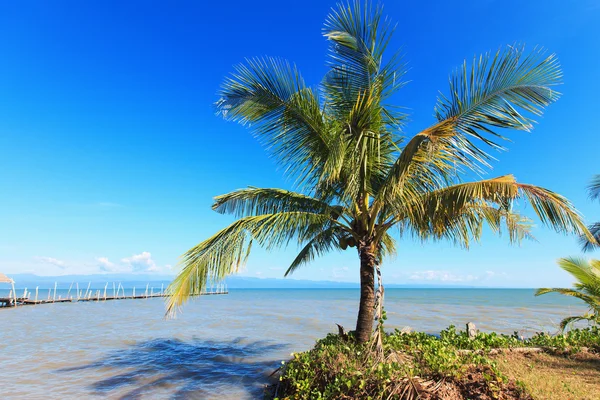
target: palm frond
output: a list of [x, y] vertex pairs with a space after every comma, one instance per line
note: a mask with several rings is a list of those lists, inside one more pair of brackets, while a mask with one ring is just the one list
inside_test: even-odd
[[600, 174], [596, 175], [595, 175], [592, 181], [588, 187], [588, 191], [589, 193], [590, 199], [595, 200], [600, 200]]
[[309, 263], [318, 257], [333, 250], [340, 250], [339, 241], [343, 234], [339, 227], [335, 226], [317, 233], [300, 251], [284, 274], [285, 277], [292, 274], [298, 268]]
[[[584, 236], [580, 237], [580, 243], [584, 252], [591, 251], [599, 247], [600, 247], [600, 222], [596, 222], [588, 227], [591, 234], [592, 238]], [[590, 199], [595, 200], [600, 200], [600, 174], [595, 175], [592, 181], [588, 187], [588, 191]]]
[[176, 310], [190, 295], [203, 291], [208, 281], [219, 281], [231, 274], [238, 272], [241, 266], [245, 264], [254, 241], [266, 248], [285, 247], [294, 237], [300, 243], [306, 242], [322, 231], [329, 228], [332, 220], [329, 215], [307, 212], [289, 211], [241, 218], [213, 236], [187, 251], [182, 257], [180, 264], [182, 268], [175, 280], [168, 287], [167, 313], [173, 314]]
[[590, 260], [589, 262], [581, 258], [573, 257], [559, 259], [558, 263], [561, 268], [572, 275], [577, 281], [574, 285], [574, 289], [560, 288], [544, 288], [538, 289], [535, 293], [536, 297], [547, 293], [556, 293], [580, 299], [586, 303], [590, 308], [590, 312], [581, 316], [574, 316], [566, 318], [560, 323], [563, 330], [571, 323], [581, 320], [589, 320], [598, 323], [600, 319], [600, 260]]
[[598, 316], [594, 314], [590, 313], [589, 314], [585, 314], [580, 316], [573, 316], [564, 318], [560, 323], [560, 327], [563, 331], [567, 329], [567, 327], [579, 321], [591, 321], [597, 323], [598, 321]]
[[388, 257], [392, 257], [396, 255], [397, 248], [396, 241], [388, 232], [385, 232], [382, 237], [380, 241], [380, 245], [378, 246], [378, 250], [377, 257], [380, 263], [382, 263], [384, 258]]
[[328, 147], [331, 137], [327, 119], [321, 111], [318, 94], [306, 84], [296, 68], [285, 61], [273, 58], [249, 59], [246, 64], [238, 65], [232, 75], [223, 82], [219, 100], [216, 105], [218, 113], [227, 119], [251, 125], [255, 134], [259, 139], [284, 166], [289, 174], [301, 180], [316, 179], [320, 171], [314, 172], [315, 167], [320, 168], [329, 155]]
[[579, 240], [583, 251], [586, 252], [591, 251], [600, 247], [600, 221], [588, 226], [589, 231], [594, 240], [590, 240], [587, 236], [580, 236]]
[[560, 258], [558, 263], [561, 268], [572, 275], [577, 281], [578, 285], [587, 287], [600, 289], [600, 269], [598, 265], [598, 261], [594, 262], [594, 260], [589, 262], [582, 258], [576, 257]]
[[450, 216], [461, 213], [467, 205], [470, 209], [475, 202], [486, 202], [505, 205], [518, 197], [519, 191], [515, 178], [511, 175], [507, 175], [496, 178], [459, 184], [446, 187], [426, 194], [419, 199], [423, 207], [425, 214], [434, 218], [445, 215]]
[[[338, 120], [345, 120], [361, 96], [374, 97], [384, 101], [405, 84], [403, 77], [406, 69], [398, 52], [387, 63], [383, 63], [383, 56], [394, 30], [389, 21], [383, 17], [383, 7], [373, 2], [361, 2], [357, 0], [347, 3], [339, 3], [327, 17], [323, 34], [330, 42], [330, 70], [323, 83], [327, 107]], [[383, 108], [387, 124], [397, 126], [401, 123], [405, 116], [391, 108]]]
[[525, 238], [530, 238], [531, 220], [512, 211], [514, 203], [521, 198], [528, 200], [540, 220], [558, 232], [590, 235], [578, 213], [567, 199], [546, 189], [530, 185], [517, 183], [512, 174], [491, 179], [454, 185], [425, 193], [411, 202], [407, 202], [402, 197], [389, 202], [385, 210], [391, 218], [387, 225], [407, 220], [413, 233], [422, 238], [450, 238], [468, 248], [470, 238], [476, 239], [481, 232], [482, 225], [485, 221], [496, 233], [500, 233], [501, 220], [505, 222], [511, 242], [519, 242]]
[[318, 199], [298, 193], [286, 190], [273, 188], [263, 188], [249, 187], [215, 197], [212, 209], [222, 214], [232, 214], [239, 217], [268, 214], [290, 211], [299, 211], [319, 213], [330, 213], [333, 219], [337, 219], [344, 211], [343, 207], [329, 204]]
[[543, 295], [549, 293], [556, 293], [580, 299], [590, 305], [594, 304], [597, 301], [585, 294], [573, 289], [561, 288], [541, 288], [536, 290], [535, 296]]
[[552, 88], [561, 83], [562, 75], [558, 61], [554, 54], [546, 56], [544, 51], [537, 49], [528, 54], [524, 54], [524, 48], [509, 46], [493, 55], [486, 54], [474, 59], [469, 69], [466, 63], [450, 78], [450, 97], [441, 96], [435, 109], [437, 118], [440, 123], [451, 125], [452, 129], [465, 136], [476, 138], [493, 147], [501, 147], [486, 135], [502, 139], [501, 135], [493, 131], [492, 127], [505, 128], [529, 131], [533, 128], [533, 120], [520, 113], [519, 109], [538, 115], [542, 114], [542, 109], [558, 99], [559, 93]]
[[591, 251], [597, 249], [600, 245], [600, 222], [597, 222], [587, 227], [591, 235], [595, 240], [591, 240], [586, 236], [579, 236], [579, 242], [583, 251]]
[[532, 185], [524, 184], [517, 184], [521, 196], [526, 198], [532, 206], [539, 219], [546, 225], [553, 228], [556, 232], [571, 233], [584, 236], [592, 240], [591, 234], [583, 222], [581, 216], [570, 201], [561, 195], [546, 189]]
[[492, 231], [502, 237], [505, 230], [508, 233], [509, 243], [521, 243], [524, 239], [535, 240], [531, 232], [533, 224], [531, 219], [520, 214], [505, 208], [496, 208], [488, 206], [479, 205], [475, 205], [473, 212], [479, 215], [482, 221], [485, 221]]
[[435, 109], [438, 123], [416, 135], [409, 141], [392, 167], [378, 195], [377, 202], [381, 204], [402, 192], [413, 171], [428, 170], [442, 180], [447, 178], [450, 173], [467, 169], [481, 172], [483, 167], [489, 166], [490, 156], [471, 139], [478, 140], [488, 147], [502, 149], [497, 139], [504, 140], [493, 128], [512, 129], [530, 131], [533, 127], [533, 121], [521, 112], [526, 112], [541, 115], [543, 108], [558, 99], [559, 93], [552, 88], [561, 82], [562, 75], [558, 61], [554, 55], [546, 56], [541, 49], [525, 55], [523, 48], [509, 47], [503, 51], [499, 51], [493, 56], [486, 54], [474, 59], [470, 67], [465, 63], [450, 79], [450, 97], [441, 96]]
[[174, 315], [177, 309], [192, 295], [204, 291], [208, 281], [220, 281], [229, 275], [237, 272], [245, 263], [251, 250], [252, 240], [250, 232], [256, 221], [252, 216], [237, 221], [208, 239], [187, 251], [182, 257], [180, 263], [182, 269], [167, 289], [168, 296], [167, 301], [167, 314]]
[[449, 181], [460, 170], [461, 166], [468, 164], [468, 156], [456, 147], [451, 136], [447, 137], [440, 136], [435, 138], [428, 136], [435, 131], [428, 130], [420, 133], [411, 139], [402, 150], [399, 156], [386, 172], [386, 176], [378, 190], [375, 203], [381, 206], [392, 197], [404, 196], [408, 199], [413, 192], [421, 193], [439, 188]]
[[531, 232], [532, 223], [530, 219], [521, 215], [502, 208], [497, 208], [476, 202], [466, 206], [460, 211], [452, 215], [433, 215], [431, 219], [425, 219], [426, 225], [420, 224], [411, 224], [410, 227], [414, 235], [423, 240], [434, 239], [439, 240], [443, 239], [452, 241], [456, 245], [468, 249], [472, 242], [479, 242], [485, 223], [495, 234], [502, 236], [506, 231], [510, 243], [521, 243], [524, 239], [535, 240]]
[[399, 53], [384, 62], [383, 55], [393, 30], [388, 21], [383, 18], [382, 6], [369, 2], [354, 1], [340, 4], [331, 12], [326, 21], [324, 34], [330, 42], [330, 50], [329, 71], [322, 84], [324, 103], [324, 109], [332, 118], [340, 123], [338, 135], [342, 138], [344, 152], [344, 174], [338, 166], [338, 174], [329, 175], [326, 183], [330, 185], [334, 180], [342, 180], [344, 184], [341, 194], [344, 199], [356, 199], [362, 196], [357, 193], [373, 193], [373, 185], [377, 185], [385, 175], [387, 167], [396, 148], [395, 132], [402, 124], [406, 116], [398, 108], [386, 105], [385, 100], [402, 86], [405, 69]]

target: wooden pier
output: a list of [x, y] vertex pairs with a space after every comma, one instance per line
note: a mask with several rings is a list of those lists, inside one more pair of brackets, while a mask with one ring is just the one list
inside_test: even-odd
[[[77, 284], [75, 297], [70, 295], [73, 283], [70, 288], [66, 298], [57, 295], [57, 285], [53, 288], [54, 293], [52, 295], [52, 289], [48, 289], [48, 295], [46, 299], [39, 299], [39, 292], [37, 287], [35, 291], [35, 297], [31, 299], [31, 293], [25, 289], [22, 297], [17, 297], [11, 289], [9, 297], [0, 298], [0, 308], [59, 303], [96, 302], [115, 300], [132, 300], [154, 298], [162, 298], [170, 296], [164, 290], [164, 286], [161, 287], [159, 292], [155, 292], [148, 284], [142, 294], [136, 295], [136, 288], [134, 287], [131, 295], [126, 295], [124, 287], [119, 282], [118, 287], [113, 283], [112, 296], [107, 295], [108, 283], [105, 286], [103, 290], [97, 289], [90, 289], [91, 282], [85, 292], [79, 289], [79, 285]], [[227, 285], [221, 284], [203, 292], [190, 295], [192, 296], [215, 295], [228, 295]]]
[[[0, 307], [10, 307], [14, 306], [15, 302], [15, 299], [11, 297], [8, 297], [4, 298], [0, 298]], [[22, 298], [18, 298], [17, 297], [16, 302], [19, 303], [26, 300], [27, 299]]]

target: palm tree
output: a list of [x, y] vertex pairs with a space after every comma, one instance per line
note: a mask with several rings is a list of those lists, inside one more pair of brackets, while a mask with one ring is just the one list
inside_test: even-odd
[[538, 289], [535, 294], [537, 296], [552, 292], [574, 297], [583, 300], [590, 308], [589, 312], [580, 316], [573, 316], [563, 319], [560, 324], [561, 329], [564, 330], [570, 324], [577, 321], [585, 320], [597, 323], [600, 321], [600, 260], [590, 260], [589, 262], [583, 259], [571, 257], [559, 259], [558, 263], [561, 268], [571, 274], [578, 282], [573, 285], [575, 289], [553, 288], [546, 288]]
[[223, 117], [249, 126], [296, 184], [296, 191], [251, 187], [215, 197], [213, 209], [219, 213], [236, 215], [239, 219], [185, 253], [181, 261], [182, 270], [169, 287], [168, 312], [173, 312], [192, 294], [202, 290], [208, 281], [217, 281], [237, 272], [246, 261], [254, 242], [267, 249], [283, 247], [293, 242], [302, 248], [287, 270], [285, 276], [327, 252], [356, 249], [360, 262], [360, 302], [355, 334], [359, 342], [367, 342], [372, 334], [375, 310], [375, 275], [385, 257], [396, 252], [396, 238], [410, 235], [419, 239], [448, 239], [464, 247], [479, 238], [485, 222], [495, 233], [506, 230], [511, 243], [530, 237], [531, 221], [512, 209], [518, 198], [528, 201], [542, 222], [558, 231], [585, 234], [586, 228], [577, 212], [567, 199], [547, 189], [517, 182], [512, 175], [471, 182], [458, 181], [459, 174], [468, 172], [483, 173], [491, 158], [481, 147], [501, 148], [497, 141], [504, 138], [493, 128], [504, 128], [531, 131], [533, 121], [523, 113], [541, 115], [543, 108], [560, 97], [553, 87], [560, 83], [561, 71], [556, 57], [537, 50], [527, 54], [519, 47], [511, 47], [475, 58], [470, 68], [465, 64], [451, 77], [448, 97], [439, 97], [435, 110], [436, 122], [406, 141], [402, 129], [407, 116], [388, 102], [403, 85], [404, 66], [398, 53], [384, 60], [384, 54], [393, 30], [382, 14], [382, 7], [357, 2], [338, 5], [327, 18], [323, 34], [330, 42], [329, 69], [320, 86], [307, 86], [296, 67], [285, 61], [273, 58], [250, 59], [223, 82], [217, 109]]
[[[595, 240], [591, 240], [586, 237], [585, 236], [581, 238], [582, 247], [583, 251], [590, 251], [600, 246], [600, 222], [596, 222], [588, 227], [594, 239]], [[589, 197], [593, 200], [600, 200], [600, 174], [594, 176], [591, 183], [588, 188], [589, 193]]]

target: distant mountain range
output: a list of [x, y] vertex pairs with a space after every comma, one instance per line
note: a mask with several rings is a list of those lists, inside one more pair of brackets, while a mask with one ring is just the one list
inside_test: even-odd
[[[59, 288], [69, 287], [73, 283], [78, 283], [80, 287], [85, 284], [91, 283], [94, 288], [102, 287], [107, 283], [121, 283], [124, 288], [143, 287], [150, 282], [156, 287], [163, 284], [168, 285], [174, 277], [170, 275], [142, 274], [107, 274], [85, 275], [41, 276], [30, 274], [9, 274], [19, 288], [53, 288], [56, 281]], [[232, 276], [226, 279], [228, 289], [287, 289], [348, 288], [358, 288], [360, 284], [349, 282], [323, 281], [245, 277], [241, 276]], [[468, 288], [473, 286], [446, 285], [434, 284], [411, 284], [407, 285], [395, 284], [387, 284], [385, 288]]]

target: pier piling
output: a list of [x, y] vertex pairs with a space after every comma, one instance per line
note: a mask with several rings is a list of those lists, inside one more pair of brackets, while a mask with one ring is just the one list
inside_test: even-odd
[[[39, 299], [39, 286], [36, 286], [35, 293], [35, 299], [30, 299], [31, 294], [26, 287], [23, 291], [23, 297], [18, 298], [14, 287], [10, 292], [8, 298], [0, 298], [0, 306], [13, 307], [19, 305], [26, 305], [47, 304], [69, 302], [83, 302], [107, 300], [138, 299], [145, 299], [157, 297], [169, 297], [165, 292], [164, 284], [161, 285], [160, 292], [154, 292], [155, 287], [150, 287], [148, 283], [144, 292], [138, 295], [134, 286], [131, 295], [127, 294], [124, 287], [121, 282], [117, 284], [113, 281], [113, 297], [107, 296], [107, 290], [109, 283], [105, 284], [103, 294], [101, 289], [91, 289], [91, 282], [88, 283], [88, 288], [84, 291], [79, 289], [78, 283], [71, 283], [66, 298], [58, 294], [58, 283], [55, 281], [54, 290], [49, 287], [47, 299]], [[216, 284], [209, 290], [201, 292], [193, 293], [192, 296], [204, 295], [229, 294], [225, 285]], [[70, 291], [75, 285], [77, 292], [77, 296], [70, 296]]]

